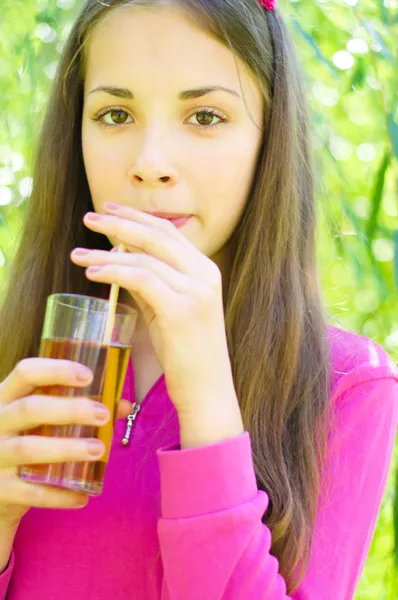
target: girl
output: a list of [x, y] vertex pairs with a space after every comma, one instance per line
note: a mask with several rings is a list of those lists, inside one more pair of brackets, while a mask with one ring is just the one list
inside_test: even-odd
[[[315, 258], [315, 206], [308, 120], [300, 71], [286, 26], [273, 0], [108, 0], [87, 0], [74, 26], [60, 61], [39, 144], [32, 193], [1, 316], [0, 459], [0, 597], [10, 600], [76, 599], [193, 600], [351, 600], [368, 552], [386, 482], [397, 424], [397, 369], [385, 351], [371, 340], [331, 326], [323, 309]], [[16, 475], [18, 464], [87, 460], [86, 440], [55, 440], [17, 434], [43, 423], [96, 423], [87, 398], [69, 402], [32, 395], [36, 386], [52, 383], [77, 386], [70, 362], [37, 358], [46, 297], [54, 292], [72, 292], [107, 298], [112, 282], [122, 286], [122, 300], [138, 310], [140, 316], [123, 393], [125, 399], [117, 421], [103, 494], [97, 498], [21, 481]], [[124, 421], [130, 409], [135, 413], [133, 430]], [[109, 252], [123, 242], [127, 253]], [[84, 509], [70, 510], [83, 501]]]

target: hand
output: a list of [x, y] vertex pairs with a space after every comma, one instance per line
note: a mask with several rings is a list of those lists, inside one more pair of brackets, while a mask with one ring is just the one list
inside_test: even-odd
[[[202, 253], [169, 221], [123, 206], [115, 210], [107, 209], [108, 215], [90, 213], [84, 217], [85, 225], [95, 231], [120, 240], [129, 252], [121, 253], [93, 250], [82, 256], [72, 254], [70, 258], [79, 265], [100, 267], [97, 272], [85, 271], [89, 279], [110, 284], [114, 283], [127, 290], [137, 303], [144, 317], [158, 361], [165, 375], [168, 392], [180, 416], [190, 414], [198, 408], [198, 403], [222, 402], [225, 397], [237, 403], [227, 345], [223, 310], [221, 273], [216, 264]], [[94, 215], [95, 220], [90, 220], [88, 215]]]
[[[86, 439], [66, 439], [20, 434], [25, 431], [45, 424], [56, 425], [70, 424], [103, 425], [110, 417], [109, 410], [107, 418], [98, 421], [95, 412], [98, 402], [84, 397], [69, 397], [66, 402], [64, 397], [40, 395], [32, 395], [36, 388], [57, 385], [79, 387], [85, 387], [92, 382], [92, 374], [84, 381], [79, 381], [76, 377], [81, 366], [74, 361], [44, 358], [29, 358], [19, 362], [14, 369], [0, 385], [0, 527], [15, 527], [31, 506], [51, 508], [75, 508], [88, 502], [89, 495], [28, 482], [18, 477], [18, 466], [32, 464], [44, 464], [79, 461], [98, 460], [99, 456], [89, 455]], [[125, 401], [119, 404], [117, 419], [128, 415], [132, 403]]]

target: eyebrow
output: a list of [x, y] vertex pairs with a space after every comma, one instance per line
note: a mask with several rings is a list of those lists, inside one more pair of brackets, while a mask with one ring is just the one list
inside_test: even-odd
[[[231, 89], [221, 86], [212, 85], [207, 87], [183, 91], [179, 93], [178, 98], [183, 101], [199, 98], [210, 93], [218, 91], [223, 91], [231, 94], [240, 99], [242, 98], [237, 92]], [[95, 92], [104, 92], [120, 98], [134, 100], [134, 95], [130, 89], [107, 86], [100, 86], [90, 91], [88, 95], [89, 95]]]

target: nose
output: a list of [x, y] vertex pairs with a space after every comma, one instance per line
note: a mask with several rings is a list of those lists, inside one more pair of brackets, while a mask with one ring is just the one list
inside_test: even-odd
[[129, 175], [133, 185], [143, 187], [161, 187], [170, 186], [174, 184], [176, 180], [176, 174], [170, 162], [170, 158], [172, 150], [169, 143], [172, 136], [157, 124], [147, 129], [141, 141], [140, 147], [136, 149], [135, 160], [130, 169]]
[[147, 175], [146, 177], [141, 175], [137, 173], [133, 173], [133, 181], [138, 185], [142, 185], [146, 182], [148, 183], [152, 181], [155, 183], [159, 183], [159, 185], [168, 183], [172, 180], [170, 176], [161, 176], [157, 177]]

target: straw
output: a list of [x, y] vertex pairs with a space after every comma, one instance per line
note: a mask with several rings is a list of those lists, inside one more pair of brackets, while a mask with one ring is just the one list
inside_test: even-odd
[[[108, 310], [107, 318], [106, 322], [104, 338], [104, 346], [111, 346], [112, 335], [114, 324], [117, 303], [119, 291], [119, 285], [115, 284], [111, 284], [111, 289]], [[125, 252], [125, 245], [121, 243], [117, 252]]]

